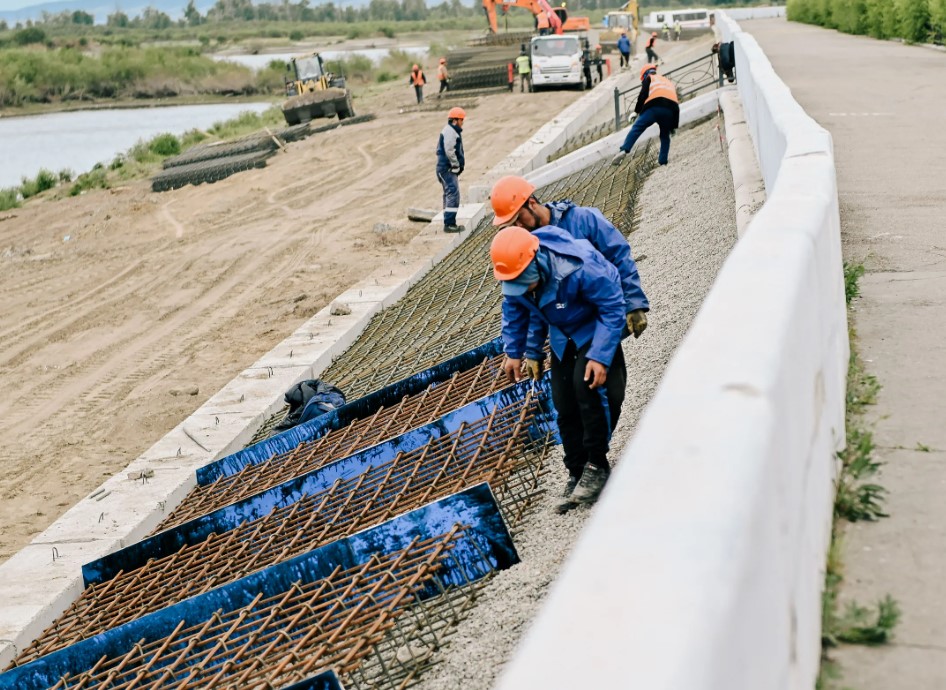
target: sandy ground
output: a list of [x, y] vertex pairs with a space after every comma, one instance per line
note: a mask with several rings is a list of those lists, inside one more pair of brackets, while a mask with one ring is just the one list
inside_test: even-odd
[[[243, 173], [219, 183], [155, 195], [146, 181], [58, 201], [40, 199], [0, 216], [0, 466], [0, 561], [15, 552], [74, 503], [164, 435], [242, 369], [246, 368], [352, 283], [405, 251], [404, 244], [423, 226], [403, 221], [407, 206], [439, 207], [441, 192], [433, 171], [435, 145], [446, 111], [398, 113], [413, 98], [409, 88], [393, 85], [355, 103], [358, 113], [376, 112], [378, 120], [309, 138], [271, 159], [267, 168]], [[464, 134], [468, 163], [461, 182], [464, 189], [581, 93], [572, 91], [485, 96], [470, 108]], [[397, 230], [379, 235], [373, 228], [377, 222], [395, 223]]]

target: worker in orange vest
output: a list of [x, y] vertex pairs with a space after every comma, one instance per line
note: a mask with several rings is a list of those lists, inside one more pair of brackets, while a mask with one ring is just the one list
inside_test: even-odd
[[646, 52], [648, 61], [652, 63], [659, 63], [660, 59], [655, 50], [655, 46], [658, 34], [653, 31], [646, 45]]
[[443, 92], [449, 90], [449, 76], [446, 58], [440, 58], [437, 75], [440, 84], [440, 88], [438, 94], [438, 99], [442, 94]]
[[550, 25], [549, 19], [545, 11], [540, 11], [536, 17], [536, 26], [540, 35], [549, 35]]
[[641, 88], [635, 110], [638, 115], [618, 153], [612, 161], [612, 165], [619, 165], [646, 129], [656, 123], [660, 128], [660, 148], [657, 162], [661, 165], [667, 165], [670, 143], [670, 134], [679, 127], [679, 101], [675, 85], [668, 79], [656, 74], [657, 66], [653, 64], [646, 64], [641, 71]]
[[423, 87], [426, 83], [426, 78], [421, 68], [416, 64], [414, 64], [409, 79], [409, 84], [414, 86], [417, 102], [419, 104], [423, 102]]

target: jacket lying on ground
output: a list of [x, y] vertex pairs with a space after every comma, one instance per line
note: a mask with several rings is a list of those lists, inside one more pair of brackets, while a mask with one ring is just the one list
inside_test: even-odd
[[504, 297], [502, 305], [502, 334], [506, 356], [517, 359], [523, 356], [541, 360], [544, 355], [544, 344], [547, 337], [556, 358], [562, 360], [569, 338], [580, 348], [591, 343], [586, 357], [609, 367], [620, 341], [625, 324], [625, 304], [618, 271], [586, 240], [576, 240], [560, 228], [545, 226], [533, 232], [540, 240], [539, 252], [547, 259], [548, 268], [540, 267], [540, 274], [545, 273], [533, 296]]
[[462, 139], [462, 128], [448, 122], [440, 134], [437, 149], [437, 170], [443, 172], [452, 170], [462, 172], [465, 166], [465, 162]]
[[627, 313], [638, 309], [649, 310], [649, 301], [641, 286], [639, 274], [628, 241], [606, 217], [597, 208], [577, 206], [568, 199], [544, 204], [551, 212], [550, 225], [563, 229], [575, 238], [587, 240], [617, 269], [621, 280]]

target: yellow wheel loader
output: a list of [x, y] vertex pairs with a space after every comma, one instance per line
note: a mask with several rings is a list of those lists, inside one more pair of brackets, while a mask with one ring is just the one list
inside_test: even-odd
[[287, 65], [291, 78], [287, 78], [285, 86], [287, 99], [281, 106], [287, 125], [297, 125], [317, 118], [337, 116], [341, 120], [354, 116], [351, 91], [346, 88], [345, 78], [325, 71], [323, 60], [317, 52], [292, 58]]

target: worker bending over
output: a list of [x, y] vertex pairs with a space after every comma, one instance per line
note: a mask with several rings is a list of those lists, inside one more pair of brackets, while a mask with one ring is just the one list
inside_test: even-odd
[[499, 231], [491, 244], [490, 253], [496, 279], [502, 282], [502, 335], [506, 357], [503, 369], [510, 380], [520, 381], [523, 357], [533, 378], [541, 375], [545, 343], [549, 339], [551, 353], [550, 383], [568, 476], [560, 513], [580, 504], [595, 503], [611, 472], [608, 460], [609, 443], [623, 403], [626, 380], [625, 362], [620, 343], [625, 311], [624, 299], [617, 269], [586, 241], [576, 240], [559, 228], [545, 226], [532, 232], [512, 225]]
[[535, 197], [535, 186], [521, 176], [504, 176], [491, 189], [490, 200], [494, 213], [493, 224], [499, 227], [513, 225], [533, 231], [545, 226], [554, 226], [566, 232], [575, 239], [586, 240], [618, 270], [625, 302], [627, 335], [632, 333], [637, 339], [647, 327], [646, 313], [649, 309], [649, 301], [641, 286], [639, 274], [629, 243], [622, 233], [596, 208], [579, 206], [568, 200], [564, 200], [542, 204]]
[[465, 161], [462, 138], [462, 128], [465, 118], [465, 110], [454, 106], [448, 113], [448, 120], [439, 137], [436, 153], [437, 157], [436, 175], [443, 188], [444, 231], [450, 233], [460, 232], [465, 228], [457, 225], [457, 214], [460, 202], [460, 194], [458, 178], [465, 168]]
[[659, 165], [666, 165], [668, 161], [671, 134], [679, 127], [679, 102], [675, 85], [668, 79], [656, 74], [656, 64], [646, 64], [641, 71], [642, 86], [634, 109], [638, 115], [618, 153], [612, 161], [612, 165], [619, 165], [646, 129], [655, 123], [660, 127], [660, 146], [658, 160]]

